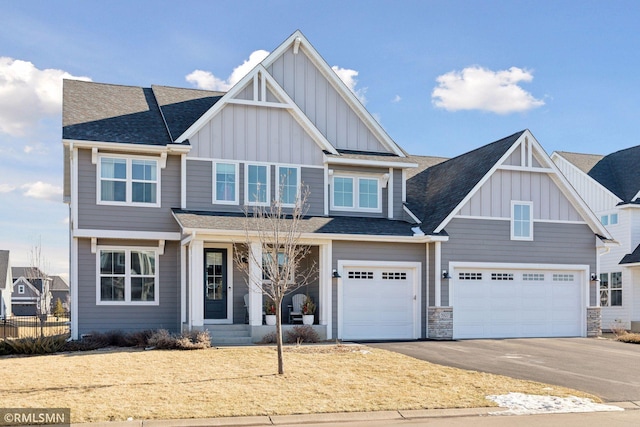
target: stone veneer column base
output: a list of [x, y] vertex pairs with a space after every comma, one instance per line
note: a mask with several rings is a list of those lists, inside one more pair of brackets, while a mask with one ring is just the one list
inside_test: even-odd
[[453, 334], [453, 307], [428, 307], [428, 338], [438, 340], [452, 340]]
[[587, 337], [598, 337], [602, 335], [601, 328], [601, 307], [587, 307]]

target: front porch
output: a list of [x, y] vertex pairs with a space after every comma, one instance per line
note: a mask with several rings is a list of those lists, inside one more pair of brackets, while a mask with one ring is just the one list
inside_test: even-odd
[[[212, 238], [184, 239], [181, 251], [181, 327], [182, 331], [201, 330], [208, 330], [215, 345], [237, 345], [261, 342], [265, 335], [275, 330], [275, 326], [266, 325], [264, 319], [264, 304], [268, 298], [261, 294], [257, 281], [262, 279], [262, 266], [253, 260], [262, 259], [262, 249], [260, 244], [236, 245], [226, 242], [217, 242]], [[312, 326], [322, 340], [331, 339], [331, 242], [309, 242], [310, 251], [302, 261], [302, 269], [315, 269], [314, 273], [306, 284], [288, 293], [282, 302], [281, 313], [284, 333], [296, 325], [289, 322], [289, 313], [293, 295], [301, 294], [310, 296], [317, 306]], [[248, 264], [248, 268], [239, 264], [239, 258]], [[235, 252], [251, 255], [237, 257]]]

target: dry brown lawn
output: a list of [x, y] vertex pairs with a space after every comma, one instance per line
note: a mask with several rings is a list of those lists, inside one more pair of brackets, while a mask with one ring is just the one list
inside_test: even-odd
[[0, 356], [0, 392], [3, 407], [70, 407], [73, 422], [80, 422], [135, 419], [170, 419], [254, 415], [296, 414], [330, 412], [496, 406], [484, 396], [512, 392], [564, 396], [573, 395], [598, 399], [593, 396], [574, 390], [500, 376], [439, 366], [387, 351], [361, 346], [330, 346], [288, 347], [285, 353], [285, 375], [278, 376], [275, 347], [240, 347], [187, 351], [146, 351], [138, 349], [114, 349], [28, 357]]

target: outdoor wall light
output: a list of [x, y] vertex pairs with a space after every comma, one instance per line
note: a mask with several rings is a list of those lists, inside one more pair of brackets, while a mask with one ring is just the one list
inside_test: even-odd
[[442, 278], [445, 279], [449, 279], [451, 278], [448, 272], [446, 271], [448, 270], [442, 270]]
[[336, 278], [335, 279], [341, 278], [341, 277], [335, 268], [334, 270], [333, 268], [332, 274], [332, 278]]
[[594, 282], [601, 281], [598, 278], [598, 277], [596, 273], [592, 273], [591, 276], [591, 281], [596, 281]]

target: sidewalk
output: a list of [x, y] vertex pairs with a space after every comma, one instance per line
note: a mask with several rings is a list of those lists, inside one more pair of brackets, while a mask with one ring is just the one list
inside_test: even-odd
[[[306, 414], [302, 415], [285, 415], [234, 417], [201, 419], [163, 420], [140, 420], [78, 424], [71, 424], [77, 427], [195, 427], [218, 426], [259, 426], [298, 425], [305, 424], [362, 422], [371, 421], [392, 421], [463, 417], [486, 416], [507, 410], [506, 408], [492, 407], [477, 408], [434, 409], [369, 412], [335, 413]], [[607, 405], [617, 406], [625, 410], [640, 410], [640, 401], [634, 402], [606, 402]]]

